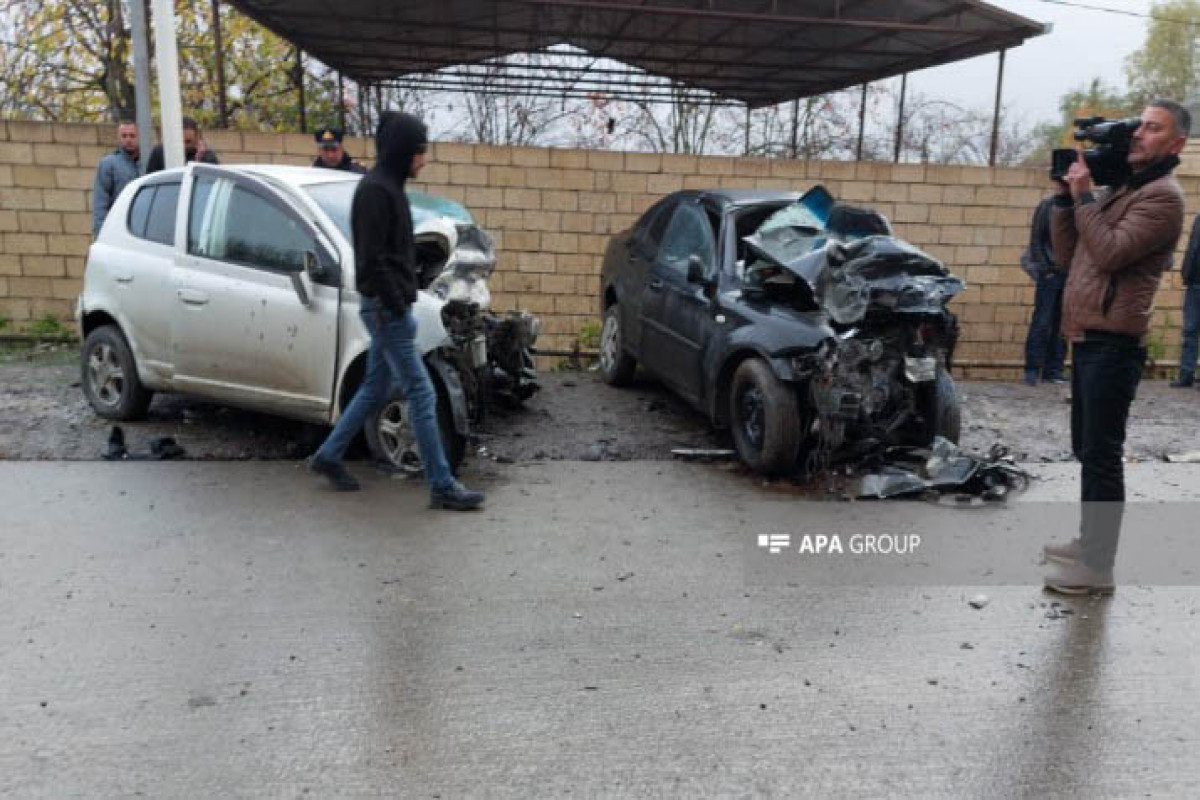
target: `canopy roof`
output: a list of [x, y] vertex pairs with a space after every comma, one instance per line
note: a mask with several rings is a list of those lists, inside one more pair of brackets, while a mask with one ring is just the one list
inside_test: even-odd
[[[608, 96], [624, 99], [671, 100], [674, 87], [756, 107], [819, 94], [1012, 47], [1049, 30], [1044, 25], [977, 0], [404, 0], [230, 0], [236, 7], [323, 62], [358, 82], [395, 84], [427, 89], [548, 93], [558, 96]], [[497, 60], [517, 54], [564, 51], [578, 56]]]

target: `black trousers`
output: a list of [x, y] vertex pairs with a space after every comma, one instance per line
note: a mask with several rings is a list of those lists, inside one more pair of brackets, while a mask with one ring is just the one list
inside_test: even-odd
[[1073, 344], [1071, 431], [1073, 452], [1081, 464], [1081, 534], [1084, 564], [1095, 570], [1110, 570], [1115, 560], [1124, 507], [1125, 491], [1122, 459], [1129, 411], [1141, 377], [1147, 354], [1136, 338], [1088, 330], [1085, 341]]

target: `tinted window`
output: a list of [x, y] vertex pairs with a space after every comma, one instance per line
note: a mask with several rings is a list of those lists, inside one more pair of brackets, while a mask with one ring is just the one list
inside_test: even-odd
[[140, 188], [131, 205], [128, 220], [128, 226], [130, 233], [140, 238], [144, 238], [146, 225], [157, 186]]
[[236, 184], [232, 190], [227, 207], [224, 230], [225, 237], [224, 260], [281, 270], [300, 270], [303, 266], [304, 252], [317, 252], [316, 243], [301, 222], [268, 200]]
[[688, 262], [691, 256], [698, 256], [707, 274], [711, 274], [712, 268], [715, 262], [715, 244], [712, 226], [706, 213], [699, 205], [686, 203], [679, 206], [672, 217], [664, 235], [658, 257], [658, 262], [681, 274], [686, 274]]
[[638, 233], [639, 238], [652, 250], [657, 248], [668, 222], [671, 218], [671, 210], [676, 206], [673, 198], [659, 202], [643, 219], [643, 223]]
[[175, 224], [180, 187], [180, 183], [170, 183], [157, 186], [153, 204], [146, 226], [145, 238], [166, 245], [174, 245]]

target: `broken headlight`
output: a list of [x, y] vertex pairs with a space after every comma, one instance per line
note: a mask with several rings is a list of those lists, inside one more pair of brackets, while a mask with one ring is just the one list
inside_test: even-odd
[[936, 380], [938, 360], [934, 357], [905, 357], [905, 376], [911, 383], [918, 383]]

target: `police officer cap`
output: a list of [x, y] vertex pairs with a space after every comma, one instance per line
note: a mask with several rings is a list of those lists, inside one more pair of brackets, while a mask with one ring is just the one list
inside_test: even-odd
[[340, 129], [330, 126], [326, 126], [318, 129], [314, 134], [314, 138], [321, 147], [333, 147], [341, 143], [343, 139], [343, 133]]

